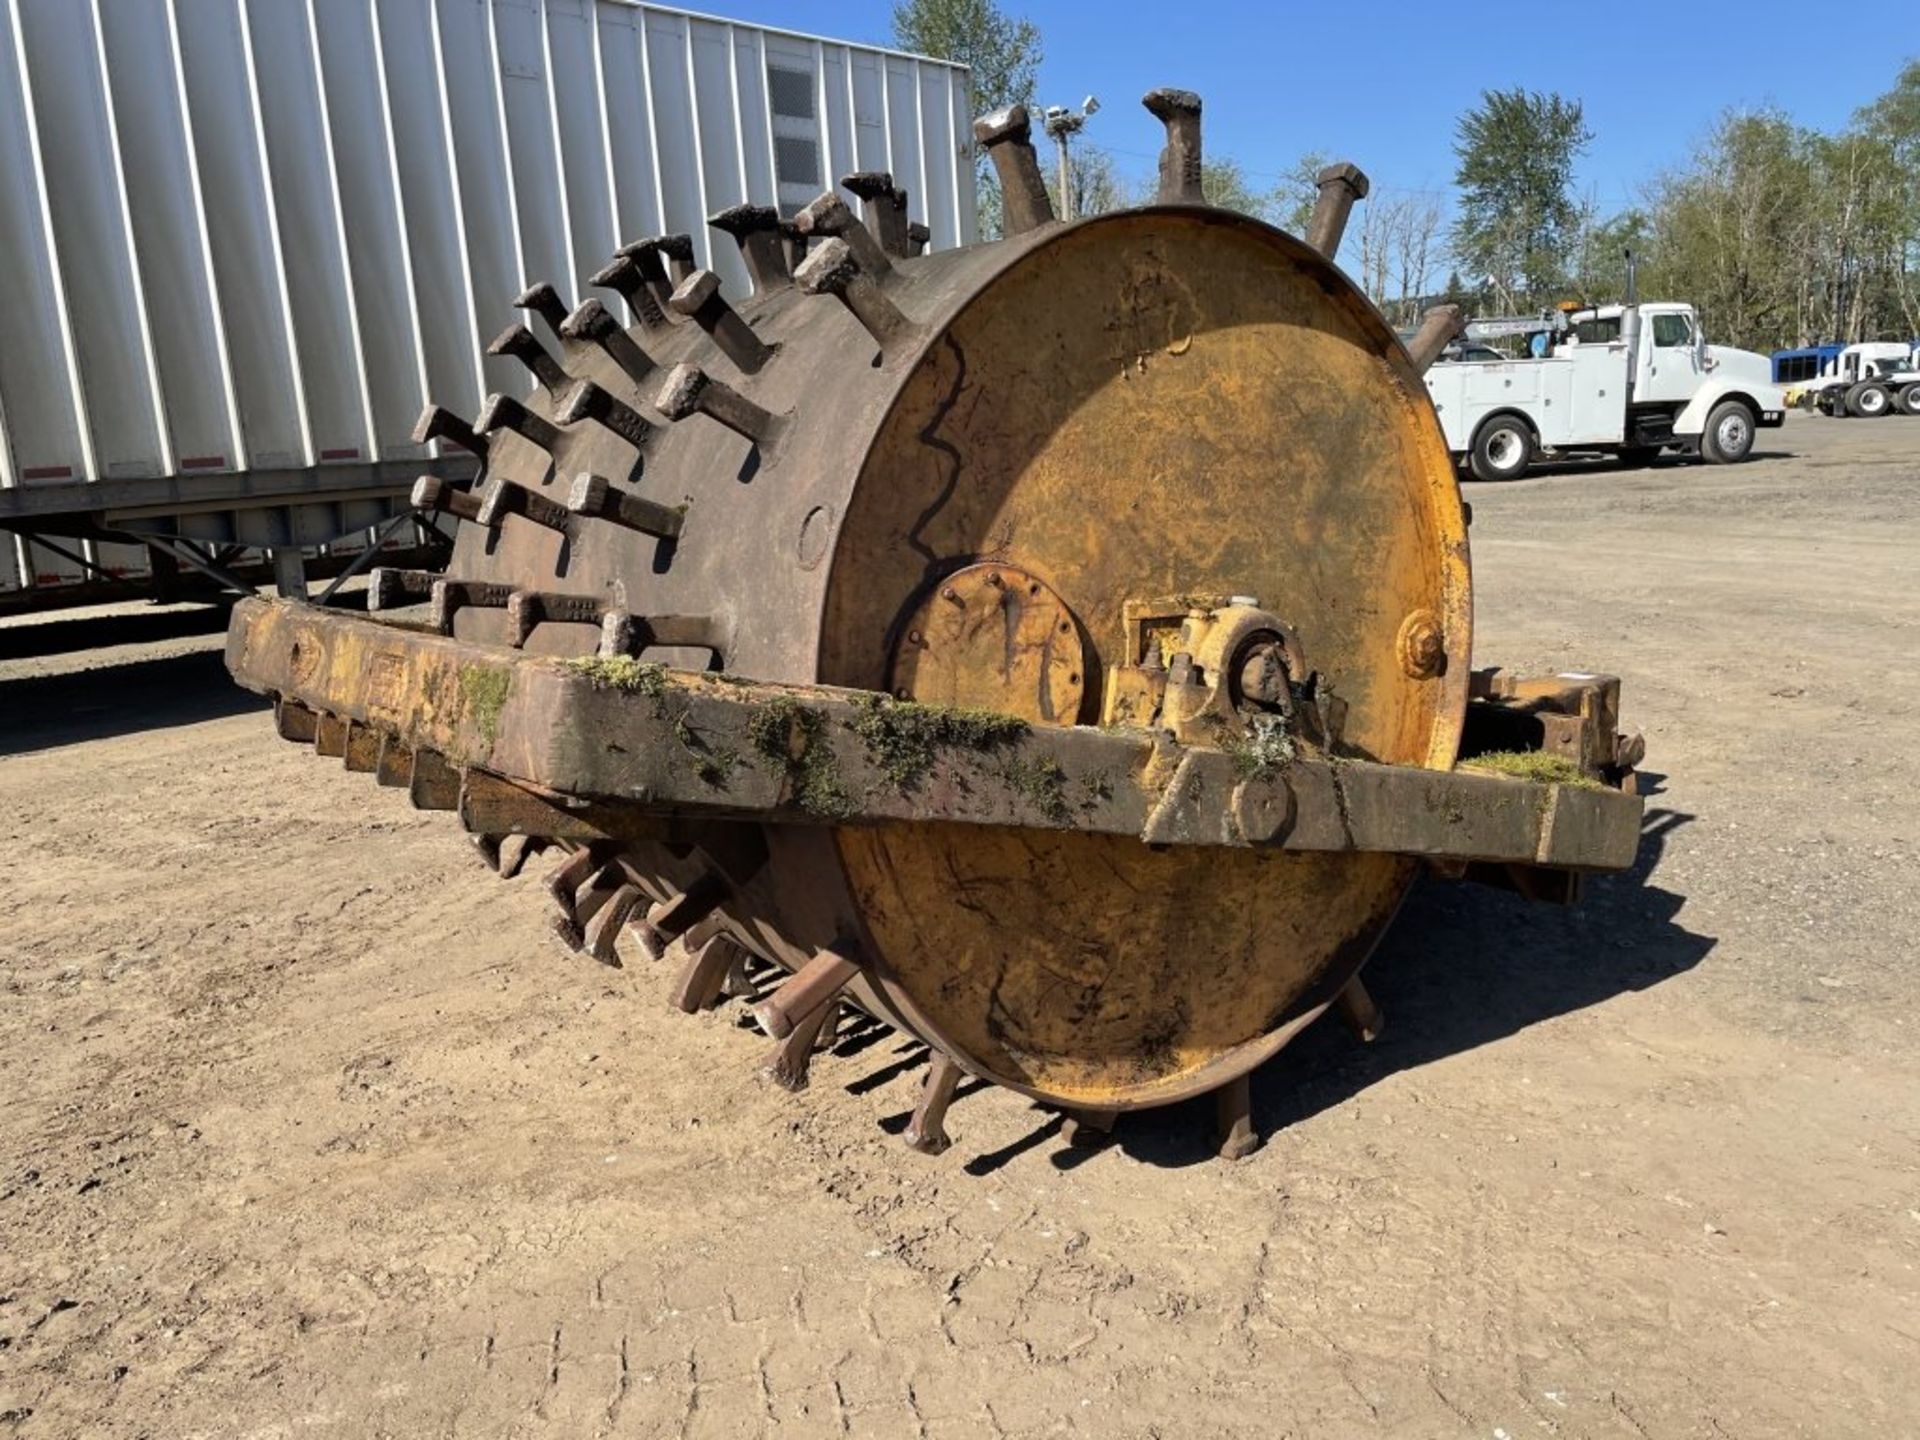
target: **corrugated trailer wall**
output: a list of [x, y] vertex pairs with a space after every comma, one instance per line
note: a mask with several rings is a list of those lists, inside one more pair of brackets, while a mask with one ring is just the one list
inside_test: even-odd
[[[484, 356], [485, 341], [518, 317], [508, 303], [529, 281], [547, 279], [576, 302], [619, 242], [653, 233], [691, 232], [702, 261], [742, 288], [747, 277], [731, 242], [707, 229], [704, 217], [745, 199], [791, 212], [851, 170], [891, 170], [940, 248], [974, 240], [974, 191], [966, 72], [943, 63], [615, 0], [9, 0], [0, 45], [0, 250], [11, 262], [11, 295], [0, 315], [0, 485], [352, 464], [421, 456], [408, 433], [426, 398], [474, 411], [488, 391], [527, 388], [516, 363]], [[26, 573], [53, 580], [77, 568], [34, 545]], [[101, 564], [138, 564], [139, 549], [101, 545]]]

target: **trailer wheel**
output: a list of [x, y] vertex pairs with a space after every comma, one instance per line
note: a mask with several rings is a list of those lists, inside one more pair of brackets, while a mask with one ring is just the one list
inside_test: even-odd
[[1724, 400], [1710, 412], [1701, 441], [1701, 454], [1710, 463], [1735, 463], [1745, 460], [1751, 451], [1755, 436], [1755, 420], [1752, 411], [1740, 400]]
[[1898, 408], [1902, 413], [1912, 416], [1920, 416], [1920, 382], [1910, 382], [1902, 387], [1896, 397]]
[[1885, 415], [1891, 410], [1891, 398], [1885, 387], [1874, 382], [1862, 381], [1851, 388], [1846, 395], [1846, 406], [1852, 415], [1862, 418], [1873, 418]]
[[1532, 436], [1527, 424], [1516, 416], [1497, 416], [1484, 424], [1475, 439], [1470, 458], [1470, 468], [1476, 479], [1489, 482], [1518, 479], [1524, 474], [1532, 458]]

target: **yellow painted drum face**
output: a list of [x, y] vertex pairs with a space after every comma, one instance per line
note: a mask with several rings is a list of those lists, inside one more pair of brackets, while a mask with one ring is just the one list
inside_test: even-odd
[[[820, 679], [939, 702], [992, 697], [996, 663], [1023, 697], [1040, 684], [1052, 713], [1008, 705], [1038, 723], [1097, 723], [1106, 668], [1120, 659], [1123, 602], [1176, 595], [1248, 596], [1295, 628], [1310, 663], [1346, 702], [1348, 753], [1390, 763], [1448, 767], [1457, 750], [1470, 664], [1470, 586], [1463, 517], [1449, 457], [1422, 386], [1384, 324], [1341, 276], [1305, 246], [1253, 222], [1219, 212], [1150, 209], [1067, 228], [1017, 261], [960, 310], [907, 381], [870, 450], [837, 541], [821, 630]], [[838, 831], [838, 850], [895, 1007], [972, 1068], [1046, 1098], [1096, 1108], [1153, 1104], [1219, 1084], [1278, 1048], [1290, 1019], [1326, 1000], [1365, 958], [1402, 898], [1412, 867], [1394, 856], [1152, 850], [1130, 839], [928, 826]], [[1055, 627], [1070, 616], [1076, 645], [1040, 655], [1030, 616], [1004, 650], [921, 646], [943, 586], [977, 604], [981, 566], [1030, 578]], [[1424, 679], [1408, 673], [1403, 634], [1414, 616], [1439, 632], [1445, 662]]]

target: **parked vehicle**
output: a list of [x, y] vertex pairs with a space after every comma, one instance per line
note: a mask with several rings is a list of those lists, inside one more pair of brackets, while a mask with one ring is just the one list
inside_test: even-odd
[[1819, 377], [1845, 348], [1844, 344], [1836, 342], [1779, 350], [1772, 353], [1773, 379], [1777, 384], [1790, 387]]
[[[974, 150], [966, 69], [955, 64], [618, 0], [358, 0], [95, 4], [64, 0], [11, 0], [0, 28], [0, 246], [11, 282], [0, 312], [0, 611], [160, 590], [207, 575], [236, 590], [267, 577], [295, 590], [325, 571], [343, 537], [407, 532], [409, 489], [421, 474], [464, 479], [475, 463], [453, 440], [415, 429], [427, 395], [476, 408], [490, 391], [519, 394], [529, 378], [516, 351], [488, 344], [518, 318], [553, 351], [552, 319], [592, 296], [625, 321], [625, 300], [595, 280], [613, 246], [652, 235], [686, 235], [686, 261], [743, 288], [749, 275], [736, 243], [706, 221], [743, 201], [792, 213], [849, 172], [890, 172], [936, 251], [975, 239]], [[542, 281], [561, 309], [519, 311], [508, 301]]]
[[1788, 401], [1836, 417], [1875, 418], [1890, 414], [1920, 415], [1920, 351], [1904, 342], [1863, 342], [1842, 348], [1820, 375], [1789, 390]]
[[1747, 459], [1758, 429], [1782, 424], [1787, 403], [1766, 355], [1707, 344], [1694, 308], [1683, 303], [1629, 303], [1545, 315], [1471, 322], [1465, 336], [1466, 345], [1497, 335], [1527, 334], [1530, 358], [1466, 359], [1436, 364], [1426, 376], [1450, 449], [1481, 480], [1518, 479], [1537, 458], [1579, 453], [1611, 453], [1636, 463], [1669, 449], [1720, 464]]

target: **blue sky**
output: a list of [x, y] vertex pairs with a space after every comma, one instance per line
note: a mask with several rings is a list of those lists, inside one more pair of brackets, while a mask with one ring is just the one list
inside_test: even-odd
[[[1660, 169], [1680, 163], [1722, 110], [1774, 102], [1805, 125], [1831, 129], [1890, 87], [1903, 61], [1920, 52], [1920, 30], [1902, 46], [1894, 8], [1867, 6], [1861, 26], [1805, 0], [1584, 4], [1539, 0], [1450, 5], [1405, 3], [1261, 4], [1238, 0], [1189, 3], [1027, 4], [1002, 0], [1002, 8], [1036, 21], [1045, 41], [1040, 101], [1075, 105], [1090, 91], [1103, 101], [1086, 134], [1133, 176], [1151, 174], [1160, 128], [1136, 103], [1141, 93], [1162, 84], [1199, 90], [1206, 102], [1205, 149], [1237, 159], [1256, 182], [1266, 182], [1310, 149], [1353, 160], [1371, 175], [1377, 191], [1450, 191], [1453, 120], [1486, 88], [1554, 89], [1583, 101], [1595, 139], [1579, 170], [1578, 189], [1608, 212], [1625, 206]], [[883, 0], [696, 0], [695, 9], [852, 40], [887, 41], [892, 7]]]

